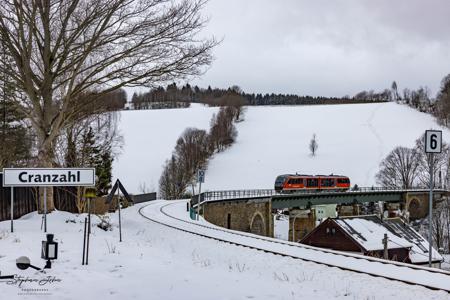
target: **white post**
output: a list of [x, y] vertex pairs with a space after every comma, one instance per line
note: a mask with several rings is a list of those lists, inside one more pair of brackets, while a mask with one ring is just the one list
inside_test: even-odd
[[199, 183], [199, 193], [197, 207], [197, 222], [199, 219], [200, 209], [201, 193], [201, 180]]
[[46, 234], [47, 230], [47, 187], [44, 187], [44, 231]]
[[11, 232], [13, 232], [13, 228], [14, 212], [14, 187], [11, 187], [11, 200], [10, 198], [11, 202], [10, 204], [11, 208]]
[[432, 246], [433, 242], [432, 231], [433, 226], [432, 219], [433, 199], [433, 174], [434, 154], [430, 152], [430, 183], [429, 204], [429, 253], [429, 267], [431, 267], [432, 263]]
[[118, 202], [119, 218], [119, 242], [122, 242], [122, 238], [121, 225], [121, 211], [120, 194], [120, 187], [118, 182], [117, 181], [118, 198]]

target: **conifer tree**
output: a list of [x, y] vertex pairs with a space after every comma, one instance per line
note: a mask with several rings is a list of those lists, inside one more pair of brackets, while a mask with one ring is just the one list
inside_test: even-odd
[[111, 181], [112, 183], [112, 166], [113, 158], [111, 154], [111, 149], [109, 148], [100, 153], [97, 157], [97, 162], [95, 166], [96, 170], [97, 181], [96, 184], [97, 196], [107, 195], [112, 186]]
[[[2, 78], [0, 86], [0, 164], [0, 168], [7, 167], [24, 166], [31, 156], [31, 146], [32, 142], [30, 134], [25, 125], [24, 117], [16, 108], [12, 100], [14, 92], [13, 87], [7, 81], [6, 77], [9, 76], [5, 73], [0, 75]], [[8, 60], [2, 55], [2, 64], [8, 64]], [[4, 52], [4, 49], [0, 48], [0, 52]]]

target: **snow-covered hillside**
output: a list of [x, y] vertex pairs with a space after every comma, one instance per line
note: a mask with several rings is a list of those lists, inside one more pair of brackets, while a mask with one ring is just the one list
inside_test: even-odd
[[[206, 176], [205, 189], [209, 190], [267, 188], [272, 188], [275, 177], [279, 174], [296, 172], [310, 174], [343, 174], [349, 176], [353, 184], [364, 186], [376, 185], [375, 176], [382, 159], [396, 146], [413, 146], [417, 138], [427, 129], [439, 127], [432, 116], [414, 110], [406, 106], [393, 103], [374, 104], [301, 106], [247, 107], [244, 121], [237, 124], [238, 134], [237, 142], [223, 153], [216, 154], [211, 161]], [[123, 153], [114, 165], [114, 175], [120, 177], [130, 192], [139, 192], [139, 184], [143, 182], [156, 189], [164, 161], [169, 158], [174, 147], [176, 140], [186, 127], [208, 128], [210, 118], [216, 109], [196, 105], [188, 109], [144, 111], [131, 111], [123, 112], [120, 127], [125, 139], [125, 147]], [[315, 132], [319, 146], [316, 158], [310, 156], [309, 142]], [[444, 130], [443, 140], [450, 141], [450, 131]]]
[[159, 178], [163, 170], [163, 166], [166, 160], [169, 159], [176, 144], [176, 141], [186, 128], [191, 127], [208, 130], [210, 121], [212, 116], [218, 109], [193, 104], [189, 109], [182, 109], [147, 110], [133, 111], [122, 111], [121, 115], [119, 129], [124, 138], [124, 146], [118, 159], [114, 161], [113, 170], [114, 177], [120, 179], [128, 191], [132, 193], [143, 193], [141, 188], [144, 184], [147, 191], [157, 191]]

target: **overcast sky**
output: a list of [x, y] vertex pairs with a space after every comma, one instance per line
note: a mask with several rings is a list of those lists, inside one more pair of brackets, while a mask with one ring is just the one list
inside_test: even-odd
[[238, 84], [245, 92], [286, 93], [332, 96], [353, 95], [362, 90], [380, 90], [389, 87], [395, 79], [400, 89], [427, 86], [435, 93], [438, 89], [441, 79], [450, 72], [450, 0], [304, 0], [210, 0], [202, 14], [211, 19], [204, 32], [224, 41], [214, 50], [215, 62], [203, 76], [190, 82], [199, 86], [226, 87]]

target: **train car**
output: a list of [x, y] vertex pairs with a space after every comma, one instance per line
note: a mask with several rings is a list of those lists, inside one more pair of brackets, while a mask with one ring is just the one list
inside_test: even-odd
[[348, 177], [339, 175], [319, 175], [285, 174], [277, 177], [275, 181], [275, 190], [280, 193], [291, 193], [301, 191], [347, 191], [350, 187], [350, 180]]

